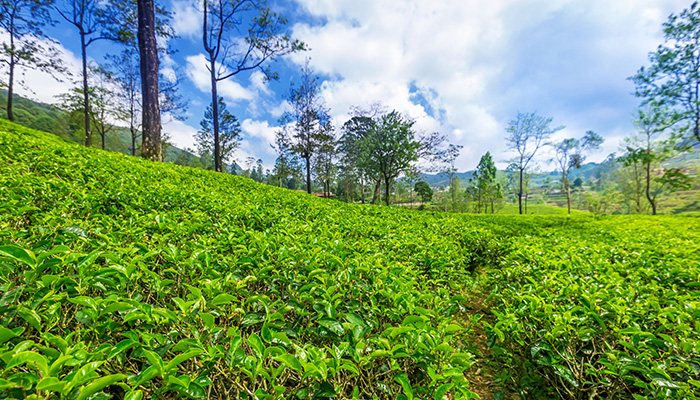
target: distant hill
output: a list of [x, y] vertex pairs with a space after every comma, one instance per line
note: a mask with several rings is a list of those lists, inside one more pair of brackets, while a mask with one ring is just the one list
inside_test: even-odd
[[[617, 168], [616, 162], [605, 162], [599, 163], [591, 162], [585, 164], [579, 169], [574, 170], [570, 174], [571, 181], [580, 177], [583, 181], [599, 179], [602, 174], [610, 173]], [[696, 145], [691, 151], [680, 154], [663, 164], [668, 168], [697, 168], [700, 164], [700, 145]], [[558, 181], [561, 177], [560, 171], [545, 171], [531, 174], [531, 184], [535, 187], [542, 186], [549, 177], [549, 182]], [[446, 174], [442, 173], [435, 174], [423, 174], [420, 179], [425, 181], [432, 187], [449, 186], [449, 180]], [[469, 179], [473, 177], [475, 170], [456, 173], [465, 187], [468, 183]], [[499, 176], [507, 172], [504, 170], [498, 170]]]
[[[13, 110], [16, 123], [34, 129], [54, 134], [63, 138], [82, 144], [84, 140], [84, 134], [82, 126], [78, 126], [77, 121], [73, 120], [62, 110], [56, 106], [31, 100], [15, 94], [13, 98]], [[131, 136], [128, 128], [116, 126], [112, 131], [107, 134], [106, 150], [119, 152], [125, 154], [131, 154]], [[195, 155], [187, 152], [175, 146], [169, 145], [166, 149], [164, 157], [166, 162], [175, 162], [183, 156], [188, 161], [199, 158]], [[7, 91], [0, 91], [0, 118], [7, 119]], [[101, 147], [101, 140], [98, 134], [93, 135], [93, 147]]]

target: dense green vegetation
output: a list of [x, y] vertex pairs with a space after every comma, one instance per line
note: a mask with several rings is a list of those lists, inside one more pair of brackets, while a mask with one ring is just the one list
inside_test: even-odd
[[[700, 221], [699, 217], [474, 216], [342, 203], [263, 185], [244, 178], [155, 162], [79, 146], [57, 137], [1, 121], [0, 132], [0, 398], [222, 398], [474, 398], [470, 377], [492, 370], [498, 396], [536, 398], [699, 398], [700, 376]], [[487, 314], [474, 313], [475, 293], [489, 291]], [[485, 327], [490, 352], [478, 345], [475, 332]]]

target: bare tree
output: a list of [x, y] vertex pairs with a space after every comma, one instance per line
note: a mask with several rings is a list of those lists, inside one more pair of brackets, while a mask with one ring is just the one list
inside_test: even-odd
[[554, 133], [564, 128], [563, 126], [552, 128], [550, 126], [553, 118], [546, 118], [533, 113], [518, 113], [516, 119], [511, 121], [507, 131], [509, 134], [507, 141], [509, 148], [517, 152], [517, 156], [512, 161], [519, 174], [518, 199], [519, 213], [523, 214], [522, 198], [524, 191], [524, 174], [530, 163], [539, 149], [545, 145], [548, 138]]
[[[277, 75], [264, 65], [269, 61], [273, 61], [280, 56], [304, 49], [303, 43], [292, 39], [282, 33], [287, 21], [281, 16], [271, 11], [264, 0], [203, 0], [203, 45], [206, 55], [210, 76], [214, 122], [219, 120], [217, 83], [230, 78], [242, 72], [257, 69], [263, 72], [267, 79], [276, 79]], [[214, 153], [215, 171], [222, 172], [222, 163], [220, 149], [218, 123], [214, 123]], [[239, 31], [244, 24], [244, 19], [248, 19], [247, 34], [244, 38], [233, 37], [232, 33]]]

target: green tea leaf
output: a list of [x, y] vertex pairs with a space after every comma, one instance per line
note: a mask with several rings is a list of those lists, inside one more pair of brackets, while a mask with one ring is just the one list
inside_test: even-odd
[[93, 394], [101, 390], [106, 387], [126, 378], [128, 376], [121, 374], [113, 374], [111, 375], [105, 376], [95, 380], [85, 387], [81, 389], [78, 396], [75, 400], [84, 400], [88, 398]]
[[293, 355], [286, 353], [275, 357], [275, 360], [282, 363], [293, 370], [302, 373], [302, 366], [298, 359]]
[[31, 267], [34, 267], [36, 264], [36, 257], [33, 252], [21, 248], [17, 246], [11, 245], [0, 246], [0, 256], [9, 258], [16, 261]]

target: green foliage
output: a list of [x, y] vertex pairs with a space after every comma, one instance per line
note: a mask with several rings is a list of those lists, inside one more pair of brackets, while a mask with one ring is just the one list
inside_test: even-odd
[[545, 219], [521, 219], [521, 227], [509, 225], [529, 235], [516, 237], [511, 251], [499, 268], [491, 271], [493, 286], [491, 300], [495, 320], [486, 324], [490, 342], [512, 376], [522, 384], [521, 390], [537, 392], [549, 387], [541, 396], [551, 398], [557, 394], [566, 399], [606, 398], [623, 399], [699, 399], [700, 357], [698, 350], [700, 331], [698, 301], [700, 294], [700, 220], [696, 217], [670, 218], [634, 217], [583, 218], [573, 219], [549, 217]]
[[414, 189], [416, 193], [420, 196], [423, 203], [430, 202], [433, 196], [433, 191], [431, 187], [424, 181], [420, 181], [415, 184]]
[[488, 213], [490, 204], [490, 212], [495, 213], [494, 203], [503, 198], [503, 196], [500, 183], [496, 182], [497, 169], [489, 151], [482, 156], [473, 177], [470, 181], [470, 186], [467, 190], [476, 201], [476, 212], [479, 213], [481, 212]]
[[[219, 150], [222, 162], [229, 162], [239, 144], [241, 137], [241, 132], [240, 123], [235, 116], [230, 113], [227, 108], [223, 98], [218, 96], [218, 121], [219, 127], [218, 131], [219, 139]], [[194, 137], [196, 146], [200, 155], [208, 153], [213, 154], [214, 148], [213, 113], [212, 104], [210, 104], [205, 111], [204, 118], [200, 123], [200, 129]]]
[[414, 162], [418, 160], [420, 144], [415, 138], [413, 127], [415, 123], [394, 110], [379, 117], [375, 124], [371, 125], [367, 135], [359, 144], [363, 155], [363, 169], [370, 171], [373, 176], [382, 178], [385, 188], [385, 198], [386, 206], [390, 204], [391, 185], [396, 178], [412, 169]]
[[433, 398], [440, 393], [452, 398], [474, 398], [464, 374], [473, 363], [463, 290], [472, 280], [470, 270], [494, 260], [500, 239], [462, 220], [392, 208], [379, 208], [326, 201], [233, 176], [160, 163], [87, 148], [5, 122], [0, 122], [0, 327], [0, 392], [15, 397], [60, 395], [68, 399], [114, 396], [128, 398], [186, 397], [251, 398]]
[[674, 121], [684, 121], [689, 136], [700, 143], [700, 93], [697, 88], [700, 83], [700, 74], [698, 70], [698, 54], [700, 50], [700, 8], [696, 0], [689, 8], [684, 10], [679, 15], [672, 14], [663, 25], [665, 38], [665, 42], [649, 55], [650, 64], [648, 68], [641, 67], [635, 76], [628, 78], [635, 82], [636, 88], [635, 94], [647, 103], [665, 104], [671, 106], [674, 112]]

